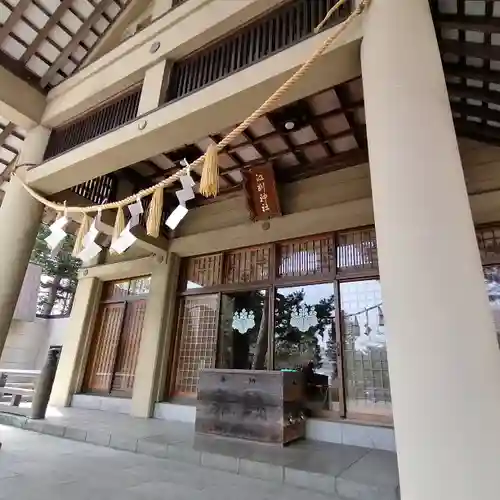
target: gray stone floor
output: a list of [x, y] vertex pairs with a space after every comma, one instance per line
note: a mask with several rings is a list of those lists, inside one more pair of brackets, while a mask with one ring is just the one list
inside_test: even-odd
[[[0, 438], [3, 444], [0, 454], [0, 500], [33, 500], [132, 500], [136, 499], [189, 500], [247, 500], [304, 500], [305, 491], [288, 485], [235, 475], [227, 472], [116, 450], [24, 431], [10, 427], [0, 426]], [[308, 500], [336, 500], [336, 496], [307, 492]]]
[[[72, 450], [82, 458], [68, 457], [68, 467], [76, 461], [90, 457], [81, 469], [84, 475], [89, 466], [93, 467], [91, 456], [96, 455], [96, 463], [100, 462], [99, 456], [128, 457], [127, 469], [133, 469], [131, 479], [124, 478], [124, 486], [135, 477], [137, 464], [149, 463], [152, 457], [164, 459], [165, 464], [156, 466], [167, 473], [187, 470], [200, 471], [200, 478], [232, 477], [228, 484], [235, 484], [235, 477], [241, 477], [242, 481], [254, 479], [271, 483], [268, 487], [264, 487], [261, 498], [271, 498], [264, 494], [270, 488], [273, 493], [278, 488], [298, 487], [310, 490], [302, 495], [328, 494], [330, 498], [342, 498], [356, 500], [398, 500], [398, 484], [397, 459], [395, 453], [358, 447], [310, 441], [300, 441], [284, 448], [241, 441], [203, 436], [195, 436], [193, 426], [189, 424], [149, 419], [139, 419], [128, 416], [98, 411], [69, 408], [61, 409], [53, 408], [46, 420], [30, 420], [23, 417], [0, 413], [0, 423], [67, 439], [56, 440], [24, 431], [27, 436], [49, 439], [46, 446], [58, 450], [48, 455], [66, 470], [65, 461], [57, 455], [70, 455]], [[10, 431], [11, 427], [1, 427], [5, 438], [3, 454], [11, 436], [15, 437], [14, 445], [22, 446], [22, 438], [18, 437], [19, 430]], [[163, 483], [158, 474], [147, 481]], [[106, 470], [119, 482], [114, 470], [106, 466]], [[0, 457], [0, 478], [6, 473]], [[67, 477], [75, 477], [76, 471], [68, 469]], [[92, 472], [88, 472], [87, 480], [92, 482]], [[33, 462], [32, 454], [28, 453], [29, 462]], [[87, 442], [82, 449], [81, 444], [73, 441]], [[0, 485], [0, 500], [4, 490]], [[99, 445], [97, 450], [89, 444]], [[42, 476], [46, 464], [42, 464]], [[133, 452], [123, 455], [122, 451]], [[124, 467], [117, 465], [117, 471]], [[34, 462], [29, 467], [36, 468]]]

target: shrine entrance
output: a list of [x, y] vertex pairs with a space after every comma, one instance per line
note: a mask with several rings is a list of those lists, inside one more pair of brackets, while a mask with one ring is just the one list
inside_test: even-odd
[[95, 329], [91, 341], [91, 349], [89, 354], [82, 392], [123, 397], [132, 397], [135, 374], [150, 283], [150, 277], [142, 277], [130, 280], [110, 282], [105, 285], [103, 292]]
[[346, 418], [392, 424], [392, 415], [383, 312], [374, 228], [367, 228], [323, 235], [185, 259], [180, 285], [179, 302], [180, 306], [172, 373], [164, 399], [187, 403], [196, 396], [199, 370], [206, 368], [217, 368], [233, 370], [300, 370], [305, 373], [307, 406], [311, 416], [336, 419]]

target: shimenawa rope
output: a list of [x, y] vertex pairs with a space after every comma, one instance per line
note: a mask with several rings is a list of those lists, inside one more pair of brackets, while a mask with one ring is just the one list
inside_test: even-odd
[[[285, 82], [257, 109], [238, 126], [217, 144], [212, 146], [207, 152], [192, 163], [154, 185], [119, 201], [84, 207], [71, 206], [67, 207], [63, 204], [59, 204], [51, 201], [42, 196], [25, 183], [17, 174], [13, 174], [20, 182], [30, 195], [49, 208], [59, 212], [87, 214], [104, 210], [122, 208], [153, 193], [158, 189], [163, 189], [172, 184], [195, 167], [199, 166], [209, 157], [216, 159], [216, 153], [221, 151], [254, 122], [258, 118], [275, 107], [275, 105], [292, 86], [297, 83], [326, 50], [352, 23], [369, 5], [372, 0], [361, 0], [356, 8], [350, 15], [346, 21], [342, 23], [334, 33], [326, 39], [323, 43], [299, 69]], [[316, 28], [315, 32], [319, 31], [329, 19], [347, 0], [340, 0], [329, 10], [325, 17]], [[218, 175], [213, 181], [218, 183]], [[207, 169], [205, 164], [204, 174]]]

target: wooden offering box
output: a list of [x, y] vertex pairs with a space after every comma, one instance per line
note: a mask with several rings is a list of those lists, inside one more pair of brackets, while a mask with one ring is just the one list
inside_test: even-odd
[[303, 437], [305, 433], [305, 417], [302, 411], [303, 397], [303, 387], [302, 372], [280, 372], [243, 370], [206, 369], [200, 371], [195, 429], [197, 433], [212, 434], [270, 443], [284, 444]]

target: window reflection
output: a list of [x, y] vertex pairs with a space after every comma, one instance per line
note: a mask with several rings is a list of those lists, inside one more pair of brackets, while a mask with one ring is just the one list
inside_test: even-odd
[[274, 339], [274, 361], [275, 369], [299, 369], [303, 371], [306, 385], [305, 389], [308, 408], [314, 416], [326, 411], [332, 410], [339, 411], [338, 351], [334, 317], [334, 289], [332, 284], [318, 284], [316, 285], [282, 288], [278, 289], [276, 293]]
[[222, 294], [221, 300], [220, 337], [220, 344], [217, 368], [230, 369], [245, 369], [264, 370], [268, 367], [267, 359], [269, 338], [268, 331], [268, 293], [264, 290]]
[[497, 334], [497, 338], [500, 346], [500, 266], [488, 266], [484, 268], [485, 282], [489, 301]]
[[366, 280], [340, 284], [340, 294], [344, 333], [344, 353], [346, 408], [348, 417], [357, 418], [367, 414], [376, 415], [390, 419], [392, 415], [392, 411], [384, 318], [380, 284], [379, 280]]

